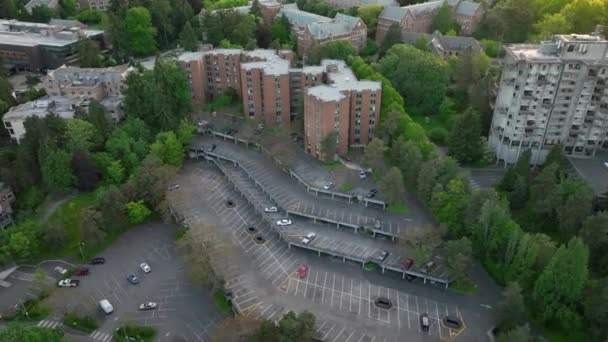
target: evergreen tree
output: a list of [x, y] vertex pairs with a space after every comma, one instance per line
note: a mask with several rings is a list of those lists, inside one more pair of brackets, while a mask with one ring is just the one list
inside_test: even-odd
[[388, 171], [384, 176], [379, 184], [380, 190], [385, 195], [387, 199], [389, 204], [399, 204], [403, 203], [404, 189], [403, 181], [403, 177], [400, 170], [395, 167], [391, 167]]
[[197, 51], [198, 47], [197, 48], [197, 43], [198, 43], [196, 35], [190, 23], [188, 21], [184, 26], [183, 30], [180, 34], [180, 38], [182, 46], [186, 51]]
[[253, 15], [258, 18], [262, 18], [262, 14], [261, 7], [259, 3], [259, 0], [253, 0], [252, 4], [251, 5], [249, 13], [252, 15]]
[[102, 66], [102, 62], [101, 55], [98, 43], [89, 39], [85, 39], [80, 42], [79, 51], [79, 58], [80, 66], [84, 68], [97, 68]]
[[449, 5], [445, 0], [442, 5], [438, 11], [433, 18], [431, 25], [432, 31], [438, 31], [442, 33], [442, 34], [446, 34], [450, 31], [454, 31], [457, 33], [460, 29], [459, 25], [452, 16]]
[[483, 155], [483, 147], [481, 137], [481, 128], [479, 114], [469, 107], [463, 114], [458, 117], [452, 127], [448, 141], [449, 154], [456, 158], [460, 163], [469, 164], [479, 161]]

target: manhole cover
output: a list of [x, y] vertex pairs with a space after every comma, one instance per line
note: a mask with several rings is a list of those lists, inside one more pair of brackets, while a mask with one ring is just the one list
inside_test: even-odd
[[374, 300], [375, 307], [376, 306], [379, 308], [385, 309], [387, 310], [391, 308], [392, 307], [392, 303], [391, 302], [388, 298], [383, 297], [379, 297]]
[[255, 227], [251, 226], [250, 226], [246, 228], [246, 231], [251, 234], [255, 233], [256, 231], [257, 233], [257, 229]]
[[258, 244], [263, 244], [265, 241], [264, 237], [263, 237], [260, 235], [256, 235], [254, 238], [254, 242]]
[[231, 208], [235, 207], [235, 203], [234, 201], [229, 199], [230, 200], [226, 200], [226, 206], [230, 208]]

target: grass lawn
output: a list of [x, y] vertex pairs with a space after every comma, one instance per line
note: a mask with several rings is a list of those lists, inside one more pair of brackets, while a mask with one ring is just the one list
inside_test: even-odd
[[408, 212], [408, 209], [406, 205], [401, 203], [397, 203], [389, 205], [388, 206], [385, 212], [399, 214], [403, 214]]
[[337, 161], [333, 161], [331, 162], [323, 162], [323, 165], [329, 170], [333, 170], [337, 168], [341, 165], [341, 163]]
[[353, 187], [352, 184], [347, 183], [342, 185], [341, 185], [339, 189], [344, 192], [348, 192], [348, 191], [352, 190]]
[[223, 313], [228, 313], [232, 311], [232, 307], [230, 302], [228, 300], [225, 295], [225, 292], [222, 290], [216, 290], [213, 295], [215, 303], [219, 310]]
[[66, 242], [63, 248], [58, 250], [47, 249], [43, 253], [43, 255], [66, 256], [79, 256], [78, 244], [81, 240], [81, 233], [80, 228], [85, 210], [95, 205], [96, 199], [96, 192], [90, 192], [88, 193], [81, 193], [71, 200], [65, 203], [55, 211], [48, 221], [48, 225], [56, 223], [62, 224], [65, 228], [67, 233]]
[[447, 288], [453, 291], [468, 294], [474, 294], [478, 292], [478, 286], [473, 282], [467, 279], [467, 280], [453, 282], [453, 283]]

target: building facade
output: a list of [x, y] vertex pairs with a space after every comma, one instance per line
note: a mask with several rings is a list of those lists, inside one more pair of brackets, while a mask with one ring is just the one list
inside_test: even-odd
[[378, 42], [382, 42], [389, 28], [393, 25], [398, 25], [402, 32], [432, 33], [432, 20], [445, 1], [447, 1], [451, 13], [456, 22], [460, 25], [460, 34], [465, 35], [469, 35], [473, 33], [482, 17], [484, 12], [484, 8], [480, 3], [467, 0], [436, 0], [402, 7], [392, 6], [386, 6], [378, 17], [378, 22], [376, 34], [376, 38]]
[[12, 203], [14, 203], [16, 199], [13, 192], [9, 186], [1, 182], [0, 183], [0, 230], [5, 228], [13, 223], [12, 213], [13, 213], [12, 207]]
[[506, 47], [506, 53], [489, 136], [489, 142], [498, 160], [507, 163], [514, 163], [522, 152], [528, 149], [532, 151], [532, 164], [543, 163], [550, 149], [559, 143], [566, 155], [577, 156], [594, 156], [599, 150], [608, 148], [608, 45], [608, 41], [597, 35], [572, 35], [555, 35], [552, 40], [533, 45], [519, 44]]
[[111, 0], [77, 0], [76, 3], [78, 8], [81, 9], [91, 9], [103, 11], [109, 8], [110, 6]]
[[3, 59], [6, 69], [38, 71], [43, 71], [56, 68], [62, 65], [75, 62], [78, 58], [78, 49], [81, 39], [88, 38], [96, 40], [103, 44], [103, 31], [83, 29], [77, 26], [71, 27], [60, 25], [43, 24], [0, 19], [0, 55]]
[[[304, 140], [306, 152], [316, 158], [323, 160], [330, 160], [334, 158], [325, 149], [329, 146], [335, 146], [336, 153], [343, 155], [347, 153], [349, 147], [365, 146], [374, 135], [374, 131], [379, 120], [381, 101], [381, 82], [371, 81], [359, 81], [343, 61], [333, 60], [323, 60], [321, 65], [324, 71], [322, 77], [326, 84], [321, 84], [306, 88], [304, 92]], [[325, 140], [336, 138], [335, 142]]]
[[338, 13], [333, 19], [315, 14], [299, 10], [296, 4], [287, 4], [282, 6], [277, 15], [285, 15], [288, 20], [297, 39], [298, 54], [303, 55], [310, 48], [313, 43], [319, 44], [323, 44], [334, 41], [343, 40], [348, 41], [359, 51], [365, 47], [367, 42], [367, 27], [360, 18], [346, 15]]

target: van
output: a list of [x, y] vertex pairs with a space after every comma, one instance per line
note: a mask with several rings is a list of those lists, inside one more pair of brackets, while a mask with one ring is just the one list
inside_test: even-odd
[[106, 299], [104, 299], [100, 301], [99, 304], [102, 309], [106, 314], [110, 314], [114, 311], [113, 307], [110, 302]]

